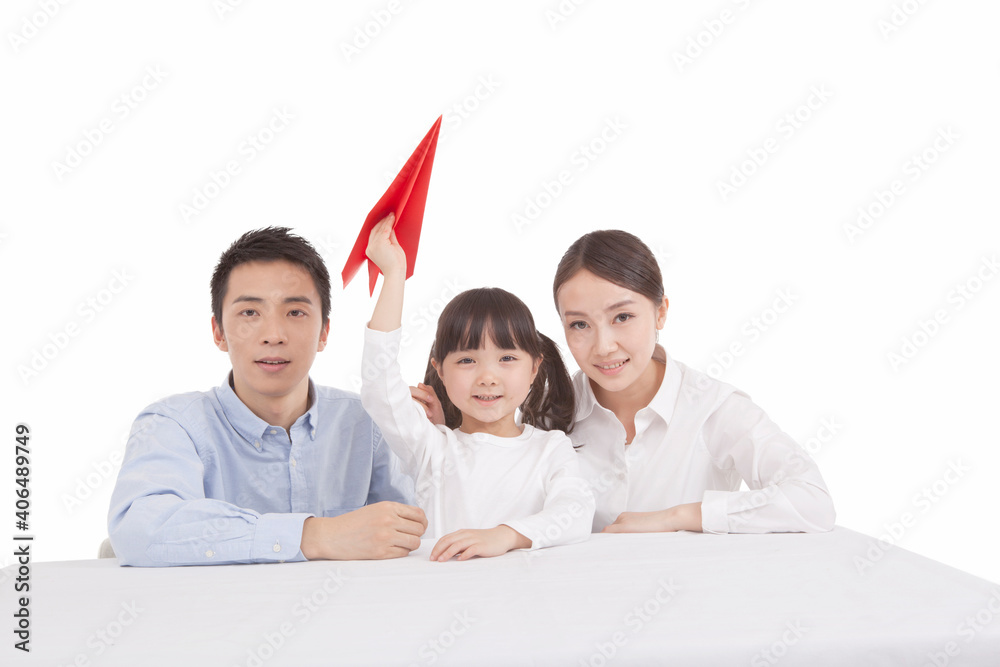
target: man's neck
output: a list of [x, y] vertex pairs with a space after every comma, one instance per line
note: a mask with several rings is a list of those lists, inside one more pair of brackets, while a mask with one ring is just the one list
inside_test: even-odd
[[303, 382], [288, 394], [281, 396], [268, 396], [259, 394], [244, 386], [236, 380], [233, 384], [233, 389], [237, 396], [256, 416], [265, 421], [270, 425], [283, 427], [290, 435], [292, 426], [299, 417], [306, 413], [309, 408], [309, 382], [307, 377]]

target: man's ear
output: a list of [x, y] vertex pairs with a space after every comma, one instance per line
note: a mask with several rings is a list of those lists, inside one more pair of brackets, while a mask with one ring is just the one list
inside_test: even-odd
[[328, 319], [326, 323], [322, 328], [320, 334], [318, 347], [317, 351], [322, 351], [326, 348], [330, 327], [330, 322]]
[[211, 321], [215, 345], [223, 352], [228, 352], [228, 342], [226, 341], [224, 333], [221, 326], [221, 323], [216, 321], [216, 319], [213, 314]]

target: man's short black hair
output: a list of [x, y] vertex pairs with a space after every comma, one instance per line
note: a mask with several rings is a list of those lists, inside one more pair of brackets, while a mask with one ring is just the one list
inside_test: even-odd
[[309, 273], [320, 296], [323, 327], [328, 323], [331, 309], [331, 291], [330, 276], [323, 260], [312, 244], [304, 238], [290, 232], [290, 228], [272, 226], [245, 233], [238, 239], [221, 255], [213, 273], [211, 281], [212, 311], [218, 326], [222, 327], [222, 308], [231, 272], [239, 265], [256, 261], [265, 262], [285, 260], [302, 267]]

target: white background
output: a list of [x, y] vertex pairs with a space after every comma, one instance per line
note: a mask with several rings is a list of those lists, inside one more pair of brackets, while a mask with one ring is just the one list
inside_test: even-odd
[[[4, 2], [1, 51], [0, 266], [4, 296], [2, 384], [3, 486], [11, 489], [15, 424], [31, 425], [32, 527], [37, 561], [92, 558], [105, 534], [108, 501], [130, 423], [143, 406], [165, 395], [217, 386], [230, 367], [211, 341], [208, 281], [218, 254], [243, 231], [268, 225], [289, 225], [319, 247], [334, 275], [332, 344], [318, 357], [311, 376], [321, 383], [356, 389], [363, 326], [372, 308], [362, 275], [344, 291], [336, 279], [366, 214], [437, 116], [444, 115], [415, 277], [409, 282], [404, 321], [415, 342], [402, 352], [409, 381], [420, 379], [436, 314], [456, 289], [487, 285], [506, 287], [528, 301], [542, 330], [563, 342], [550, 295], [555, 263], [572, 240], [595, 228], [625, 228], [640, 236], [658, 253], [671, 305], [662, 341], [670, 354], [742, 388], [785, 430], [813, 450], [837, 505], [839, 524], [999, 582], [995, 480], [999, 459], [996, 421], [1000, 284], [988, 262], [1000, 251], [996, 204], [1000, 56], [995, 32], [1000, 6], [986, 0], [962, 2], [613, 2], [544, 2], [300, 2], [52, 3]], [[14, 493], [0, 500], [0, 534], [14, 535]], [[279, 133], [266, 132], [277, 108], [294, 117]], [[240, 168], [221, 189], [210, 184], [230, 160]], [[861, 206], [880, 214], [850, 236]], [[213, 196], [186, 220], [181, 205], [194, 206], [196, 191]], [[568, 184], [552, 198], [546, 189], [564, 170]], [[723, 198], [735, 168], [750, 174]], [[942, 321], [929, 337], [919, 327], [937, 313]], [[909, 359], [902, 356], [904, 337], [920, 345]], [[268, 142], [249, 159], [251, 134]], [[792, 305], [771, 310], [782, 293]], [[912, 161], [926, 152], [925, 171]]]

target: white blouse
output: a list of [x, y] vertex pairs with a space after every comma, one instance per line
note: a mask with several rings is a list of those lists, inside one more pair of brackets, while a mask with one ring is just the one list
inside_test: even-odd
[[[652, 401], [635, 415], [636, 436], [626, 445], [626, 431], [613, 412], [598, 404], [587, 376], [580, 370], [573, 379], [577, 401], [575, 426], [570, 435], [580, 457], [582, 473], [591, 483], [597, 505], [593, 530], [598, 532], [624, 512], [656, 511], [687, 503], [702, 502], [702, 530], [709, 533], [824, 532], [833, 529], [835, 516], [832, 500], [814, 460], [789, 436], [780, 430], [746, 394], [668, 357], [658, 344], [653, 359], [666, 364], [663, 381]], [[750, 490], [739, 492], [741, 480], [745, 481]]]

